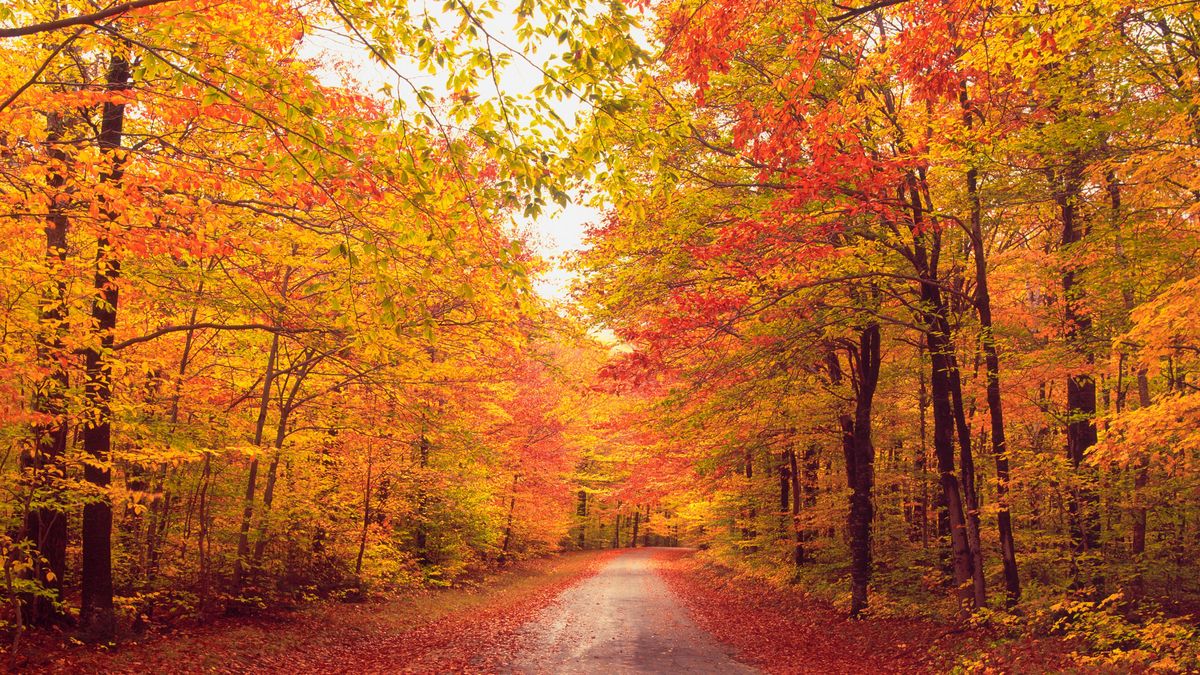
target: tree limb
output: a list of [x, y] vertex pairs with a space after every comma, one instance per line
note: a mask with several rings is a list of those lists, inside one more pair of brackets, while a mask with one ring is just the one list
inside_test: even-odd
[[161, 328], [148, 334], [128, 339], [115, 344], [111, 347], [114, 351], [123, 349], [138, 344], [150, 341], [171, 333], [202, 329], [233, 330], [239, 331], [248, 330], [261, 330], [272, 333], [287, 334], [317, 332], [325, 329], [311, 328], [290, 328], [258, 323], [250, 324], [227, 324], [208, 322], [185, 325], [169, 326]]
[[134, 0], [91, 13], [62, 19], [13, 28], [0, 28], [0, 39], [25, 36], [81, 25], [92, 25], [105, 19], [125, 13], [129, 11], [175, 1], [173, 0]]
[[842, 22], [870, 12], [906, 2], [909, 0], [878, 0], [862, 7], [853, 8], [837, 4], [833, 5], [837, 8], [847, 10], [840, 14], [828, 17], [828, 20], [832, 22]]
[[84, 29], [81, 28], [61, 43], [55, 47], [42, 63], [25, 83], [18, 88], [0, 104], [0, 111], [2, 111], [10, 105], [25, 91], [34, 84], [41, 75], [63, 49], [70, 45], [74, 40], [80, 36]]

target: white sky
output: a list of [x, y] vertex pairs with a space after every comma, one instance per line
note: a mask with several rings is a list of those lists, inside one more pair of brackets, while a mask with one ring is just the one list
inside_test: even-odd
[[[576, 200], [563, 208], [551, 206], [536, 218], [527, 218], [515, 213], [513, 226], [516, 231], [529, 232], [536, 251], [549, 261], [551, 269], [534, 279], [534, 288], [541, 296], [554, 301], [567, 301], [573, 275], [562, 266], [562, 256], [583, 248], [586, 225], [599, 220], [600, 211]], [[306, 43], [312, 54], [345, 62], [354, 77], [368, 89], [383, 96], [382, 88], [389, 83], [395, 93], [413, 105], [416, 101], [408, 84], [396, 82], [396, 75], [371, 59], [362, 46], [327, 33], [318, 33]], [[513, 96], [528, 95], [542, 80], [538, 69], [519, 58], [513, 58], [511, 65], [502, 72], [499, 82], [506, 95]], [[515, 0], [501, 0], [501, 6], [511, 10], [484, 21], [489, 33], [512, 48], [519, 44], [514, 32]], [[432, 87], [435, 92], [445, 92], [444, 77], [421, 72], [414, 64], [397, 63], [395, 68], [412, 82]], [[556, 113], [569, 124], [581, 114], [580, 102], [573, 100], [550, 102]], [[450, 28], [449, 17], [435, 8], [425, 7], [433, 17], [447, 16], [441, 28]], [[546, 63], [547, 54], [529, 54], [529, 59], [538, 64]], [[494, 98], [495, 92], [481, 84], [480, 98]]]
[[561, 260], [564, 255], [585, 248], [585, 227], [599, 220], [601, 213], [591, 206], [575, 202], [563, 208], [545, 212], [536, 218], [526, 220], [524, 225], [536, 233], [535, 243], [539, 252], [551, 261], [551, 269], [535, 278], [534, 289], [544, 297], [551, 300], [564, 301], [568, 299], [569, 287], [575, 275], [562, 267]]

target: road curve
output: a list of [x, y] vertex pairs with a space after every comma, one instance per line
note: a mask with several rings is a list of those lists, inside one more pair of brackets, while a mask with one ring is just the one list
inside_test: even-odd
[[525, 647], [509, 666], [514, 673], [755, 673], [759, 671], [733, 660], [728, 649], [692, 622], [687, 612], [654, 569], [653, 549], [638, 549], [620, 555], [608, 562], [597, 574], [562, 593], [553, 604], [522, 629], [521, 642]]

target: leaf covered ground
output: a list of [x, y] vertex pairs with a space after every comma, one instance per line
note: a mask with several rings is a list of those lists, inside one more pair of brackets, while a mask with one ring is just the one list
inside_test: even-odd
[[986, 634], [918, 619], [878, 618], [856, 621], [798, 588], [781, 589], [761, 580], [739, 577], [701, 562], [693, 553], [676, 550], [659, 553], [659, 570], [673, 591], [683, 600], [697, 624], [734, 648], [740, 659], [771, 673], [847, 674], [977, 672], [1032, 673], [1060, 672], [1069, 666], [1066, 645], [1057, 640], [1022, 640], [993, 644]]
[[[520, 628], [535, 618], [567, 588], [593, 575], [620, 550], [569, 554], [518, 563], [471, 586], [418, 593], [396, 599], [353, 604], [323, 603], [289, 613], [219, 620], [205, 625], [154, 633], [107, 648], [85, 646], [45, 634], [32, 636], [33, 642], [6, 663], [10, 670], [58, 673], [350, 673], [507, 672], [515, 656], [531, 648]], [[983, 631], [912, 618], [871, 618], [859, 621], [796, 587], [784, 588], [711, 565], [686, 549], [655, 550], [655, 567], [698, 626], [729, 647], [738, 660], [771, 673], [855, 674], [972, 672], [1037, 673], [1072, 671], [1071, 646], [1061, 639], [1000, 639]]]
[[327, 603], [284, 615], [222, 620], [203, 626], [153, 635], [108, 649], [68, 645], [44, 635], [6, 663], [10, 670], [61, 673], [283, 673], [345, 672], [360, 673], [495, 671], [517, 647], [517, 629], [572, 584], [594, 573], [611, 552], [590, 552], [522, 562], [474, 587], [432, 591], [387, 601], [355, 604]]

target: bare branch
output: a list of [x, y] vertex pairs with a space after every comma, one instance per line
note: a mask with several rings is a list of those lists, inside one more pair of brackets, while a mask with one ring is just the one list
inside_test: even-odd
[[120, 350], [138, 344], [150, 341], [172, 333], [204, 329], [209, 329], [233, 331], [262, 330], [270, 333], [289, 334], [319, 332], [325, 329], [313, 328], [290, 328], [258, 323], [248, 324], [227, 324], [207, 322], [184, 325], [168, 326], [144, 335], [128, 339], [113, 345], [112, 350]]
[[906, 2], [909, 0], [876, 0], [878, 1], [860, 7], [854, 8], [849, 7], [838, 4], [833, 5], [838, 8], [846, 10], [842, 14], [834, 15], [827, 19], [832, 22], [841, 22], [881, 9]]
[[0, 39], [26, 36], [81, 25], [92, 25], [105, 19], [125, 13], [129, 11], [175, 1], [173, 0], [134, 0], [88, 14], [12, 28], [0, 28]]

